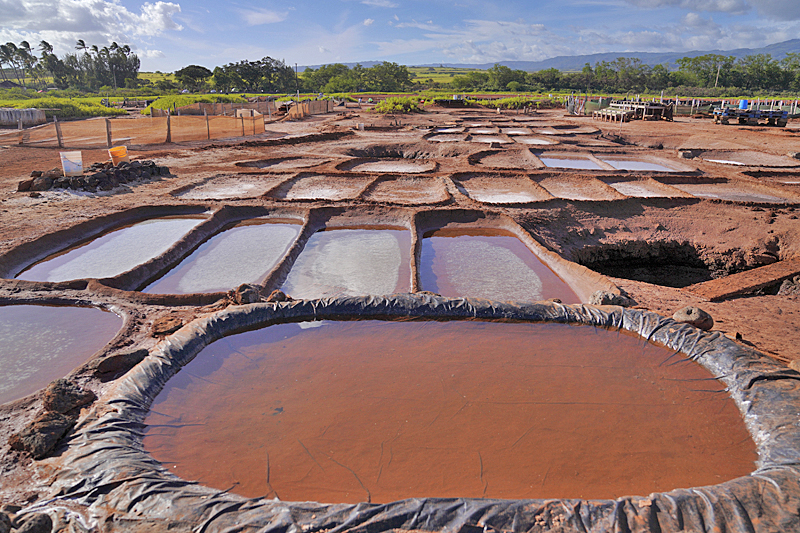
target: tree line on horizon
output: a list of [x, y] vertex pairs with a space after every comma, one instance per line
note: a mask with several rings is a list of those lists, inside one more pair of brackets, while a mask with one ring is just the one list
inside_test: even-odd
[[95, 92], [104, 87], [116, 89], [123, 88], [135, 88], [139, 86], [138, 74], [140, 67], [140, 60], [127, 44], [120, 45], [114, 42], [107, 46], [87, 45], [82, 38], [76, 42], [76, 53], [66, 54], [60, 59], [53, 52], [53, 46], [43, 39], [39, 44], [39, 58], [27, 40], [15, 45], [12, 41], [0, 46], [0, 73], [3, 80], [13, 81], [6, 72], [10, 70], [18, 85], [25, 87], [27, 78], [33, 79], [33, 88], [44, 89], [52, 87], [60, 89], [74, 89], [87, 92]]
[[800, 53], [789, 53], [779, 62], [766, 53], [738, 58], [711, 53], [678, 59], [676, 70], [670, 70], [667, 65], [646, 65], [640, 59], [621, 57], [614, 61], [599, 61], [593, 66], [587, 63], [580, 72], [564, 72], [554, 68], [531, 72], [517, 70], [498, 64], [487, 70], [454, 75], [449, 83], [414, 79], [407, 66], [385, 61], [368, 68], [358, 64], [352, 68], [340, 63], [307, 69], [300, 75], [283, 61], [268, 56], [256, 61], [243, 60], [210, 69], [197, 65], [190, 65], [174, 72], [174, 80], [164, 78], [154, 83], [139, 77], [140, 61], [129, 45], [114, 42], [107, 46], [88, 45], [80, 38], [75, 45], [76, 52], [57, 58], [51, 45], [43, 40], [38, 44], [39, 56], [27, 41], [0, 45], [0, 78], [25, 86], [28, 78], [36, 89], [57, 88], [88, 92], [138, 88], [140, 92], [174, 93], [183, 90], [194, 92], [240, 92], [286, 94], [298, 91], [306, 93], [398, 92], [427, 89], [466, 92], [547, 92], [568, 91], [594, 93], [651, 93], [661, 91], [688, 96], [705, 96], [712, 97], [746, 95], [757, 92], [800, 93]]

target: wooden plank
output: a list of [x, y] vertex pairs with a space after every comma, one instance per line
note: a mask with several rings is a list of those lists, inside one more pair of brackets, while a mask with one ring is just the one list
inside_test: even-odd
[[752, 294], [761, 289], [781, 282], [800, 274], [800, 258], [782, 261], [722, 278], [688, 286], [682, 290], [711, 301], [719, 301], [743, 295]]

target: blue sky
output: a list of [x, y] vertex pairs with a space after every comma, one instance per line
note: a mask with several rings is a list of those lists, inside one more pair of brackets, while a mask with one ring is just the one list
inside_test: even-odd
[[44, 39], [54, 45], [58, 55], [73, 51], [76, 39], [103, 46], [114, 41], [131, 45], [142, 61], [142, 71], [173, 71], [192, 63], [210, 68], [243, 59], [254, 60], [267, 56], [302, 65], [379, 60], [393, 61], [408, 65], [435, 63], [488, 63], [506, 60], [538, 60], [560, 55], [635, 51], [648, 52], [751, 48], [800, 37], [800, 0], [570, 0], [522, 1], [434, 0], [418, 1], [396, 0], [261, 1], [235, 0], [224, 2], [208, 0], [143, 2], [135, 0], [0, 0], [0, 42], [28, 40], [34, 46]]

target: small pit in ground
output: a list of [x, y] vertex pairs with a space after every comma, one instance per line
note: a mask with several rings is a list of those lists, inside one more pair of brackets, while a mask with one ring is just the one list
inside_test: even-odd
[[680, 288], [725, 276], [728, 272], [716, 270], [708, 266], [696, 248], [685, 242], [649, 242], [637, 241], [611, 245], [589, 246], [573, 251], [571, 259], [576, 262], [602, 274], [613, 277], [645, 282], [656, 285]]

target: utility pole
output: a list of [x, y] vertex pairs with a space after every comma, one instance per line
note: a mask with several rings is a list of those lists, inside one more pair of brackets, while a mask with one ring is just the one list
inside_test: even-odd
[[297, 96], [296, 100], [299, 105], [299, 92], [298, 73], [298, 66], [296, 62], [295, 64], [295, 68], [296, 88], [296, 92]]
[[715, 85], [714, 87], [717, 88], [718, 82], [721, 66], [721, 64], [719, 64], [716, 76]]

